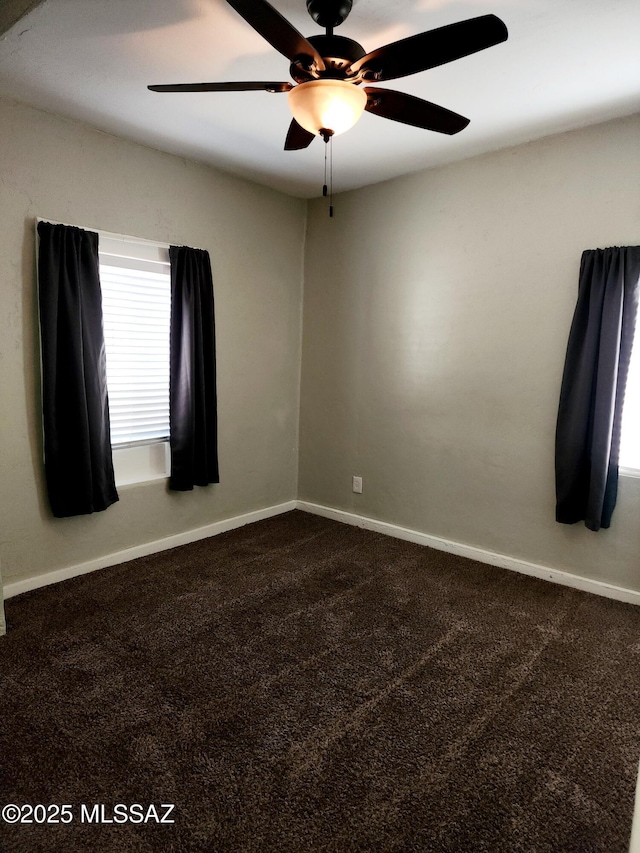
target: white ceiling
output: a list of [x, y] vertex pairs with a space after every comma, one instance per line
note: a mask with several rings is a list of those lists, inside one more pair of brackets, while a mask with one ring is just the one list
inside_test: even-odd
[[[286, 95], [263, 92], [182, 94], [157, 94], [145, 89], [151, 83], [263, 80], [289, 81], [288, 60], [270, 46], [223, 0], [46, 0], [0, 38], [0, 94], [172, 153], [193, 158], [297, 196], [312, 197], [321, 193], [324, 157], [323, 143], [317, 139], [306, 150], [285, 152], [282, 147], [291, 117]], [[351, 15], [335, 33], [357, 40], [368, 51], [388, 42], [488, 12], [500, 16], [509, 29], [509, 41], [449, 64], [383, 85], [433, 101], [472, 119], [469, 126], [453, 138], [365, 114], [353, 129], [333, 141], [334, 190], [341, 191], [640, 110], [640, 0], [380, 0], [355, 0]], [[304, 0], [270, 0], [305, 37], [323, 32], [308, 16]]]

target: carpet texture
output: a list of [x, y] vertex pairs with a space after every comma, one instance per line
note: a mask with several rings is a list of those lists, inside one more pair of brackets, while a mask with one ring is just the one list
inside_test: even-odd
[[[200, 853], [218, 851], [301, 853], [308, 851], [428, 851], [432, 853], [622, 853], [628, 846], [640, 739], [640, 609], [621, 604], [296, 511], [222, 535], [28, 593], [6, 602], [8, 633], [0, 642], [0, 804], [70, 804], [71, 823], [0, 825], [2, 853]], [[116, 804], [143, 806], [173, 804], [172, 823], [90, 823], [80, 820], [101, 803], [109, 820]]]

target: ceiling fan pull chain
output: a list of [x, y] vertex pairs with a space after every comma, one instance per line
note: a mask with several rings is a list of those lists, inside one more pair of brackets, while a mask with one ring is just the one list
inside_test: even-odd
[[[330, 202], [329, 209], [329, 216], [333, 218], [333, 156], [332, 147], [333, 131], [322, 127], [319, 133], [325, 144], [324, 165], [324, 174], [323, 197], [327, 197], [327, 191], [329, 191], [329, 198]], [[327, 188], [327, 148], [329, 148], [329, 179]]]
[[329, 179], [330, 195], [329, 216], [333, 218], [333, 157], [332, 142], [333, 136], [331, 136], [329, 140], [329, 145], [330, 149], [329, 154]]
[[323, 197], [326, 197], [328, 192], [327, 179], [327, 144], [324, 147], [324, 174], [323, 193]]

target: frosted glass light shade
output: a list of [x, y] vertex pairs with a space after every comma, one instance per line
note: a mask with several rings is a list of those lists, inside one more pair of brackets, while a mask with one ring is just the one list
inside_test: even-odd
[[351, 83], [339, 80], [324, 79], [306, 82], [298, 85], [289, 91], [288, 96], [290, 109], [295, 119], [303, 128], [316, 135], [323, 129], [332, 131], [336, 135], [344, 132], [349, 129], [358, 121], [366, 106], [367, 96], [364, 90]]

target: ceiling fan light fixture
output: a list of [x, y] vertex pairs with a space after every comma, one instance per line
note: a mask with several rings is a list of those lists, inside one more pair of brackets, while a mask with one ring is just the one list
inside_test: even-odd
[[319, 135], [321, 130], [329, 130], [335, 135], [345, 132], [354, 126], [364, 111], [367, 101], [366, 92], [352, 83], [334, 79], [320, 79], [299, 84], [290, 90], [288, 94], [289, 105], [292, 113], [299, 125], [311, 133]]

